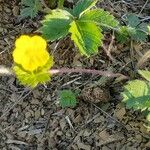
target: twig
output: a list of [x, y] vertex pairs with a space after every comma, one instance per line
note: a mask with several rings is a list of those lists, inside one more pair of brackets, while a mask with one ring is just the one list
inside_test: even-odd
[[51, 10], [47, 5], [44, 0], [41, 0], [42, 5], [44, 6], [47, 12], [50, 12]]
[[138, 15], [140, 15], [142, 13], [149, 1], [150, 0], [146, 0], [145, 4], [143, 6]]
[[4, 76], [2, 75], [9, 75], [7, 76], [13, 75], [13, 73], [11, 69], [3, 66], [0, 66], [0, 75]]
[[132, 66], [131, 72], [133, 74], [131, 74], [133, 78], [135, 76], [135, 72], [134, 69], [135, 71], [134, 59], [133, 61], [134, 57], [133, 45], [133, 41], [131, 39], [130, 46], [130, 52], [131, 64], [131, 68]]
[[118, 123], [123, 127], [126, 129], [125, 125], [123, 124], [119, 121], [106, 112], [95, 104], [94, 103], [90, 103], [99, 110], [106, 116], [107, 116], [113, 120]]
[[9, 139], [5, 142], [8, 144], [12, 144], [23, 145], [30, 145], [28, 143], [21, 141], [17, 140], [13, 140]]
[[141, 18], [141, 22], [142, 22], [150, 20], [150, 16], [146, 17], [142, 19]]
[[150, 50], [146, 52], [138, 62], [137, 64], [137, 68], [138, 68], [142, 67], [145, 62], [150, 58]]
[[113, 45], [115, 36], [114, 38], [114, 30], [113, 32], [113, 36], [112, 34], [110, 45], [109, 43], [108, 50], [103, 44], [103, 48], [107, 55], [113, 63], [114, 61], [115, 63], [115, 59], [112, 57], [111, 52]]

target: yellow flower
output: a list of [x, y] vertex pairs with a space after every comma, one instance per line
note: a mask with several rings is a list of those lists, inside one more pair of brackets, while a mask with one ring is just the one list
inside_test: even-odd
[[46, 48], [47, 48], [47, 44], [45, 40], [41, 37], [37, 35], [31, 37], [27, 35], [22, 35], [16, 40], [15, 44], [15, 48], [13, 52], [13, 56], [14, 62], [20, 65], [26, 70], [31, 72], [39, 68], [40, 67], [42, 67], [47, 64], [48, 61], [50, 61], [49, 68], [53, 66], [53, 57], [49, 55], [49, 54]]

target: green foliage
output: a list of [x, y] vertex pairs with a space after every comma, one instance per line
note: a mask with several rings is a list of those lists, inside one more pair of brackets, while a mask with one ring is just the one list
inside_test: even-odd
[[127, 107], [129, 108], [133, 108], [135, 110], [140, 110], [138, 109], [142, 110], [142, 111], [147, 109], [150, 108], [150, 84], [144, 81], [138, 80], [134, 80], [129, 82], [128, 83], [124, 88], [125, 88], [125, 89], [123, 93], [123, 99], [124, 97], [123, 101], [126, 102]]
[[118, 41], [124, 43], [127, 41], [131, 40], [130, 39], [132, 40], [139, 41], [139, 42], [146, 41], [148, 33], [148, 29], [147, 24], [143, 23], [141, 23], [139, 18], [135, 15], [131, 14], [129, 15], [127, 15], [127, 17], [125, 21], [126, 25], [127, 26], [123, 26], [119, 28], [119, 33], [118, 31], [117, 37]]
[[71, 16], [67, 11], [59, 9], [55, 10], [52, 10], [51, 13], [46, 16], [44, 21], [42, 22], [43, 26], [38, 30], [41, 32], [42, 32], [44, 38], [48, 40], [48, 41], [52, 41], [65, 37], [68, 33], [69, 27], [70, 29], [70, 24], [72, 20]]
[[[132, 108], [135, 110], [140, 110], [145, 112], [149, 114], [150, 112], [150, 79], [149, 81], [150, 77], [150, 71], [148, 71], [140, 70], [139, 73], [140, 74], [148, 81], [138, 80], [129, 81], [127, 85], [124, 86], [124, 90], [122, 94], [123, 98], [123, 102], [125, 102], [127, 107], [127, 108], [131, 109]], [[150, 121], [149, 118], [150, 116], [148, 115], [147, 114], [148, 121]]]
[[101, 9], [97, 9], [89, 10], [96, 4], [97, 0], [80, 0], [73, 8], [72, 10], [67, 10], [69, 9], [63, 10], [60, 9], [54, 10], [48, 15], [47, 15], [42, 23], [43, 25], [39, 30], [43, 35], [43, 37], [50, 41], [53, 41], [64, 37], [68, 34], [71, 33], [71, 38], [79, 49], [80, 53], [89, 57], [90, 55], [95, 54], [98, 52], [98, 46], [101, 46], [103, 37], [102, 32], [103, 27], [113, 29], [118, 26], [118, 21], [115, 20], [114, 17], [107, 12]]
[[94, 6], [95, 6], [95, 5], [97, 1], [98, 0], [82, 0], [78, 1], [76, 5], [73, 7], [72, 14], [73, 16], [78, 17], [83, 13], [87, 11]]
[[138, 71], [140, 75], [148, 81], [150, 82], [150, 71], [142, 70], [140, 70]]
[[59, 92], [61, 93], [59, 95], [60, 99], [60, 104], [63, 108], [68, 107], [75, 107], [77, 103], [76, 96], [71, 90], [63, 90]]
[[[101, 45], [102, 45], [101, 39], [103, 39], [103, 36], [101, 32], [101, 29], [97, 27], [94, 23], [90, 22], [89, 22], [76, 21], [72, 22], [71, 27], [69, 30], [69, 31], [71, 34], [71, 39], [73, 39], [75, 43], [79, 48], [81, 54], [83, 54], [87, 56], [91, 56], [90, 55], [98, 52], [98, 46]], [[88, 29], [91, 28], [90, 30]]]
[[24, 7], [25, 8], [21, 9], [20, 16], [22, 19], [25, 18], [29, 17], [32, 18], [36, 17], [37, 14], [41, 9], [42, 8], [40, 0], [22, 0], [21, 3]]
[[116, 20], [115, 20], [114, 16], [109, 13], [110, 12], [105, 11], [102, 9], [94, 9], [90, 11], [87, 11], [89, 12], [83, 14], [80, 19], [84, 21], [91, 22], [91, 21], [95, 23], [101, 27], [106, 27], [104, 28], [112, 29], [118, 26], [119, 24], [120, 23]]

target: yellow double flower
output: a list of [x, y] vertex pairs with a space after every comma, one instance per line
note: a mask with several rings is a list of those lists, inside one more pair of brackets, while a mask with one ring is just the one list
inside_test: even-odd
[[45, 40], [41, 37], [37, 35], [33, 36], [23, 35], [16, 40], [15, 44], [15, 48], [13, 52], [13, 58], [15, 63], [21, 65], [23, 68], [24, 69], [31, 72], [36, 70], [40, 67], [43, 67], [48, 61], [50, 62], [49, 67], [50, 68], [52, 67], [54, 63], [53, 61], [53, 57], [49, 55], [48, 51], [47, 50], [47, 44]]

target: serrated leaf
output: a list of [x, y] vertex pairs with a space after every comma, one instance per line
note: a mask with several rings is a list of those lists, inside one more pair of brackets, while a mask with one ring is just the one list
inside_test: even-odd
[[147, 34], [143, 31], [137, 28], [135, 28], [128, 26], [124, 26], [120, 27], [120, 28], [117, 35], [117, 40], [122, 43], [124, 43], [130, 39], [138, 41], [146, 41], [147, 37]]
[[143, 32], [147, 32], [148, 34], [148, 28], [147, 23], [142, 23], [138, 25], [138, 29], [142, 30]]
[[127, 15], [127, 17], [125, 21], [126, 21], [127, 25], [127, 26], [120, 27], [119, 30], [118, 34], [117, 35], [117, 40], [122, 42], [123, 43], [124, 43], [129, 40], [134, 40], [140, 42], [144, 42], [146, 41], [148, 36], [147, 35], [148, 30], [147, 25], [146, 23], [141, 23], [139, 18], [135, 15], [133, 14], [129, 14], [131, 15]]
[[73, 7], [73, 11], [71, 12], [73, 12], [73, 16], [78, 17], [83, 13], [88, 10], [94, 6], [95, 6], [95, 5], [97, 1], [98, 0], [82, 0], [78, 1], [76, 5]]
[[137, 16], [133, 14], [129, 14], [128, 16], [127, 14], [127, 19], [128, 25], [132, 27], [136, 27], [140, 24], [140, 20]]
[[64, 90], [60, 91], [59, 98], [60, 96], [60, 104], [63, 108], [68, 107], [75, 107], [77, 103], [76, 97], [74, 93], [70, 90]]
[[138, 70], [138, 73], [148, 81], [150, 82], [150, 71], [142, 70]]
[[27, 7], [23, 9], [22, 9], [20, 13], [20, 17], [23, 18], [31, 17], [32, 18], [36, 17], [36, 16], [38, 12], [37, 10], [33, 10], [31, 7]]
[[150, 108], [150, 84], [146, 82], [139, 80], [135, 80], [128, 82], [128, 83], [124, 88], [124, 92], [122, 94], [123, 98], [123, 102], [126, 102], [126, 106], [129, 108], [134, 108], [132, 109], [137, 110], [141, 109], [139, 110], [143, 111], [149, 108]]
[[102, 10], [104, 9], [95, 9], [93, 10], [87, 11], [87, 12], [82, 15], [81, 15], [80, 19], [83, 21], [92, 21], [96, 23], [98, 25], [102, 27], [109, 28], [114, 28], [118, 26], [119, 22], [115, 19], [113, 15], [112, 16], [109, 12]]
[[81, 54], [83, 55], [90, 56], [92, 54], [96, 54], [98, 51], [98, 47], [102, 45], [103, 34], [101, 33], [101, 29], [97, 27], [95, 23], [90, 22], [74, 21], [71, 24], [71, 26], [69, 30], [69, 31], [71, 34], [71, 38], [74, 42], [77, 47], [78, 47]]
[[127, 26], [124, 26], [120, 27], [116, 37], [119, 42], [124, 43], [129, 40], [130, 36], [129, 32], [130, 33], [135, 33], [135, 29]]
[[46, 16], [44, 20], [42, 22], [43, 26], [38, 30], [41, 32], [42, 32], [43, 37], [48, 40], [51, 41], [52, 41], [65, 37], [68, 33], [68, 31], [70, 27], [70, 23], [72, 22], [72, 18], [71, 14], [64, 10], [56, 9], [58, 10], [52, 10], [52, 12]]
[[135, 33], [130, 33], [129, 31], [129, 35], [132, 37], [130, 38], [136, 41], [140, 41], [143, 42], [141, 41], [145, 42], [147, 38], [147, 34], [143, 31], [139, 29], [135, 29]]
[[29, 17], [33, 18], [36, 17], [37, 14], [40, 9], [41, 11], [41, 4], [39, 0], [22, 0], [21, 2], [23, 6], [24, 4], [25, 8], [21, 9], [20, 16], [21, 18], [25, 18]]

